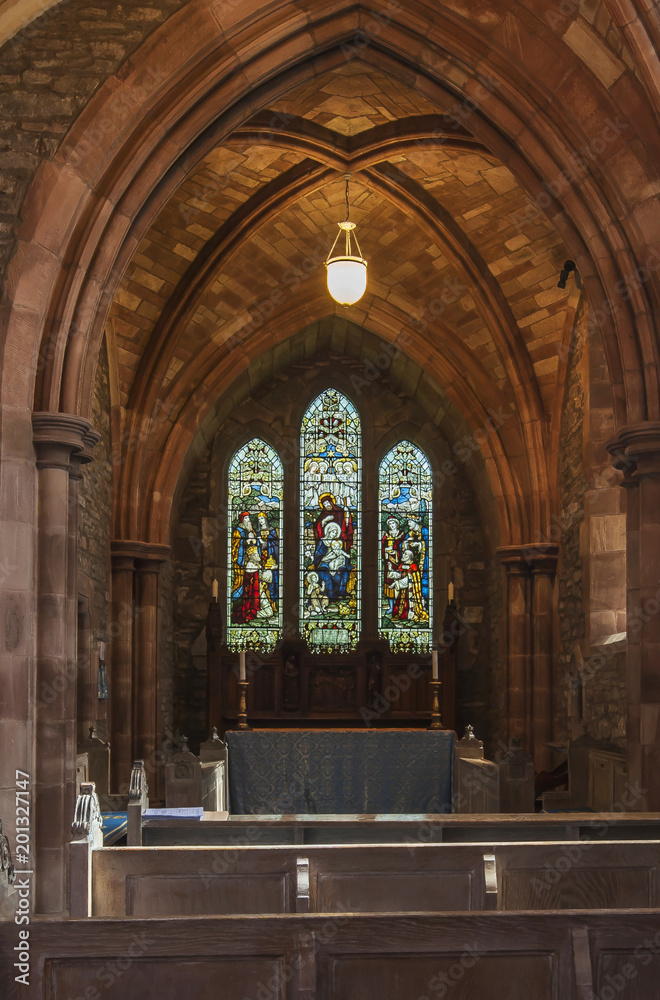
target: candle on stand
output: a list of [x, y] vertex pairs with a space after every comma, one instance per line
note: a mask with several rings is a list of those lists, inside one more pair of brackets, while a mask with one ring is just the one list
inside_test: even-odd
[[212, 583], [212, 597], [214, 602], [217, 602], [218, 598], [218, 580], [214, 579]]
[[454, 599], [454, 586], [453, 582], [450, 581], [448, 587], [448, 603], [451, 603]]
[[239, 660], [239, 681], [246, 681], [246, 655], [244, 651], [240, 653]]
[[438, 652], [438, 651], [434, 649], [432, 652], [432, 679], [436, 682], [439, 678]]

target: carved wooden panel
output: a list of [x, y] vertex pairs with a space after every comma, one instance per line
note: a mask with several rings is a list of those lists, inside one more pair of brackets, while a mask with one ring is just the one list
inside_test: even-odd
[[412, 873], [400, 872], [367, 871], [360, 873], [334, 874], [318, 874], [313, 909], [318, 912], [340, 912], [344, 910], [359, 912], [415, 911], [420, 912], [461, 911], [473, 908], [474, 889], [472, 875], [468, 872], [422, 872]]
[[643, 843], [613, 844], [586, 841], [559, 846], [550, 844], [528, 845], [502, 845], [496, 849], [500, 889], [499, 909], [566, 909], [577, 908], [600, 909], [628, 907], [635, 908], [653, 907], [657, 905], [660, 856], [657, 846]]
[[559, 1000], [556, 957], [540, 948], [538, 954], [520, 953], [512, 949], [508, 955], [482, 954], [467, 941], [465, 947], [448, 954], [427, 955], [336, 957], [327, 963], [327, 979], [322, 975], [319, 980], [328, 984], [317, 991], [318, 1000], [342, 1000], [349, 997], [358, 997], [362, 1000], [410, 1000], [414, 998], [451, 996], [451, 1000], [547, 1000]]
[[225, 957], [198, 957], [193, 954], [153, 959], [147, 958], [150, 944], [149, 927], [145, 926], [143, 930], [138, 931], [126, 954], [117, 952], [106, 960], [100, 957], [92, 961], [63, 960], [47, 963], [48, 1000], [90, 996], [89, 987], [95, 987], [105, 1000], [157, 997], [161, 1000], [181, 1000], [188, 997], [200, 1000], [242, 1000], [246, 997], [254, 997], [265, 984], [271, 1000], [285, 1000], [293, 995], [286, 987], [285, 956], [268, 958], [253, 956], [237, 958]]
[[349, 666], [338, 666], [327, 664], [312, 665], [309, 671], [309, 708], [312, 713], [328, 713], [355, 712], [358, 708], [358, 694], [356, 673], [354, 669]]
[[153, 876], [128, 876], [126, 880], [126, 914], [135, 917], [243, 914], [273, 914], [289, 912], [289, 889], [287, 874], [274, 874], [243, 873], [234, 875], [180, 876], [157, 875]]
[[295, 911], [296, 854], [287, 850], [262, 851], [216, 848], [185, 848], [178, 850], [130, 849], [95, 851], [93, 858], [93, 916], [98, 917], [154, 917], [237, 914], [284, 913]]
[[629, 948], [613, 951], [602, 951], [598, 957], [595, 978], [595, 996], [599, 998], [612, 996], [620, 1000], [655, 1000], [659, 994], [660, 972], [660, 933], [639, 939], [639, 944], [634, 948]]
[[548, 869], [537, 868], [510, 872], [504, 877], [502, 891], [502, 908], [523, 910], [532, 909], [602, 909], [626, 907], [648, 907], [652, 905], [653, 892], [652, 875], [649, 870], [638, 869], [614, 870], [603, 868], [592, 868], [559, 874], [552, 884], [546, 879]]
[[[430, 661], [428, 656], [393, 654], [375, 644], [373, 648], [348, 654], [311, 655], [302, 642], [290, 642], [281, 651], [258, 657], [256, 665], [248, 667], [247, 717], [263, 725], [270, 719], [275, 724], [287, 722], [303, 727], [311, 720], [355, 721], [358, 726], [385, 726], [395, 720], [398, 725], [427, 723], [431, 710]], [[217, 725], [222, 733], [234, 726], [238, 708], [237, 655], [215, 650], [210, 653], [207, 697], [209, 726]]]

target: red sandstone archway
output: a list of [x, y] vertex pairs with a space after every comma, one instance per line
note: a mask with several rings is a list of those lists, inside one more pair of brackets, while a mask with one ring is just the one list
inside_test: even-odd
[[[85, 414], [106, 309], [138, 238], [169, 193], [204, 152], [266, 101], [301, 79], [343, 58], [360, 31], [357, 55], [444, 102], [463, 97], [464, 120], [473, 134], [503, 161], [551, 217], [576, 261], [606, 342], [619, 423], [658, 417], [656, 334], [650, 323], [657, 291], [651, 282], [634, 282], [635, 270], [648, 265], [654, 216], [646, 184], [653, 172], [646, 152], [620, 135], [611, 140], [602, 162], [588, 164], [564, 191], [561, 171], [575, 171], [575, 152], [600, 139], [611, 117], [640, 103], [627, 81], [606, 91], [571, 52], [556, 47], [562, 20], [551, 26], [524, 10], [514, 19], [504, 4], [476, 24], [446, 6], [430, 21], [426, 10], [413, 2], [378, 20], [377, 12], [345, 2], [330, 15], [312, 2], [304, 20], [283, 7], [252, 23], [193, 2], [155, 33], [89, 104], [51, 164], [44, 164], [26, 202], [19, 246], [13, 261], [6, 295], [7, 355], [19, 363], [20, 377], [2, 384], [2, 402]], [[145, 97], [141, 119], [129, 121], [113, 112], [113, 94], [140, 87]], [[544, 485], [534, 478], [524, 490], [534, 505]], [[543, 513], [539, 507], [527, 524], [532, 533], [542, 530]], [[167, 51], [167, 76], [162, 72], [162, 52]], [[187, 48], [180, 45], [184, 23]]]

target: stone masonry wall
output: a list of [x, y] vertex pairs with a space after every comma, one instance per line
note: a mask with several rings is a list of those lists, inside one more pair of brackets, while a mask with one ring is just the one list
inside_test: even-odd
[[211, 457], [209, 449], [198, 461], [190, 477], [179, 508], [173, 540], [172, 565], [173, 569], [172, 662], [172, 723], [174, 731], [189, 738], [193, 747], [206, 737], [206, 683], [207, 671], [206, 622], [211, 594], [211, 580], [205, 572], [205, 548], [203, 542], [203, 525], [211, 510], [212, 501], [211, 478]]
[[626, 703], [625, 652], [602, 641], [625, 630], [625, 498], [604, 446], [614, 432], [610, 381], [599, 331], [590, 326], [587, 310], [583, 305], [576, 322], [569, 364], [567, 397], [562, 420], [559, 470], [561, 541], [561, 560], [558, 572], [558, 612], [559, 642], [555, 676], [555, 697], [556, 739], [575, 738], [586, 728], [590, 735], [620, 746], [625, 744]]
[[171, 751], [172, 737], [174, 731], [173, 708], [173, 687], [175, 652], [174, 638], [175, 568], [171, 556], [161, 567], [159, 582], [159, 647], [158, 670], [158, 696], [159, 730], [162, 736], [163, 748], [167, 754]]
[[587, 445], [587, 487], [585, 495], [585, 520], [582, 532], [582, 549], [588, 583], [588, 598], [586, 622], [587, 636], [585, 659], [582, 669], [585, 709], [585, 724], [593, 735], [621, 746], [625, 746], [627, 704], [625, 642], [620, 640], [613, 645], [603, 641], [626, 632], [626, 491], [619, 486], [620, 475], [614, 470], [605, 445], [615, 434], [611, 385], [602, 340], [596, 331], [589, 337], [588, 366], [588, 405], [585, 417]]
[[[81, 0], [65, 0], [32, 21], [0, 48], [0, 286], [14, 246], [14, 232], [26, 192], [40, 162], [53, 156], [73, 123], [92, 95], [157, 26], [189, 0], [147, 0], [143, 3], [118, 3], [113, 0], [97, 0], [94, 4]], [[136, 107], [125, 106], [126, 117], [135, 114]]]
[[91, 612], [93, 633], [110, 637], [110, 593], [111, 587], [110, 542], [113, 489], [113, 469], [110, 422], [110, 398], [108, 361], [105, 340], [100, 349], [90, 416], [90, 422], [101, 437], [93, 452], [93, 462], [83, 467], [79, 493], [79, 524], [78, 547], [79, 576], [90, 582], [93, 593]]
[[559, 642], [555, 678], [555, 715], [557, 727], [556, 738], [563, 739], [574, 737], [569, 719], [575, 709], [579, 680], [576, 670], [575, 650], [582, 650], [585, 634], [585, 623], [583, 609], [583, 571], [580, 547], [580, 532], [584, 517], [584, 495], [586, 480], [583, 467], [585, 390], [584, 385], [584, 315], [576, 320], [570, 352], [567, 390], [560, 433], [559, 478], [560, 510], [560, 561], [557, 581], [558, 595]]
[[89, 598], [89, 626], [92, 634], [85, 637], [90, 656], [87, 668], [92, 701], [96, 708], [87, 721], [95, 723], [100, 738], [107, 738], [108, 700], [96, 700], [98, 643], [101, 636], [107, 642], [112, 636], [111, 607], [111, 576], [110, 545], [113, 495], [113, 460], [111, 436], [109, 370], [106, 344], [103, 340], [99, 354], [90, 413], [90, 423], [101, 436], [93, 452], [93, 461], [82, 468], [82, 479], [79, 488], [78, 567], [78, 591]]

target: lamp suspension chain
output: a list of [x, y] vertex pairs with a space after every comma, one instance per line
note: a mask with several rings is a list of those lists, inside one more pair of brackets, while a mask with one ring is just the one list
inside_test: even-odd
[[[336, 302], [347, 307], [357, 302], [363, 296], [366, 286], [366, 272], [367, 262], [362, 256], [355, 231], [356, 227], [350, 220], [350, 199], [349, 185], [351, 174], [347, 172], [344, 176], [345, 182], [345, 220], [338, 223], [339, 230], [325, 263], [328, 289]], [[345, 237], [344, 255], [333, 256], [342, 231]], [[354, 237], [357, 254], [353, 253], [352, 244]]]

